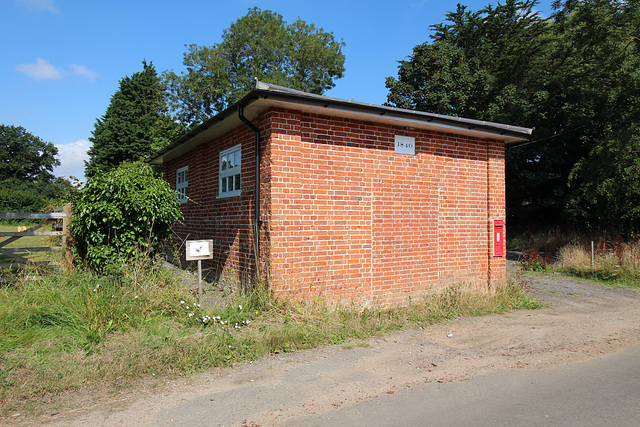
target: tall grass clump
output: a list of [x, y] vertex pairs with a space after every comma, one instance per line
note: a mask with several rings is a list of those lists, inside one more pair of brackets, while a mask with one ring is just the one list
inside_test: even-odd
[[68, 273], [56, 271], [39, 276], [32, 275], [13, 285], [0, 288], [0, 401], [12, 401], [11, 397], [22, 398], [70, 389], [100, 380], [104, 367], [93, 366], [91, 355], [99, 358], [104, 346], [110, 338], [119, 334], [125, 335], [145, 328], [147, 323], [182, 315], [184, 311], [176, 301], [184, 300], [189, 294], [166, 272], [156, 267], [146, 268], [143, 281], [140, 270], [124, 266], [121, 275], [110, 277], [100, 276], [88, 271]]
[[562, 248], [559, 253], [558, 265], [563, 272], [580, 277], [598, 280], [627, 286], [640, 287], [640, 241], [626, 243], [617, 238], [613, 240], [602, 239], [594, 244], [593, 261], [590, 243], [573, 243]]

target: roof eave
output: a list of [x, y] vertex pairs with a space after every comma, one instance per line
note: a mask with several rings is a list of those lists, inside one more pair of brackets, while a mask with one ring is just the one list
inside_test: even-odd
[[167, 157], [174, 157], [178, 151], [189, 151], [191, 147], [206, 141], [203, 135], [214, 128], [221, 128], [221, 124], [232, 121], [239, 107], [245, 108], [259, 99], [267, 101], [258, 106], [256, 113], [278, 103], [295, 107], [307, 106], [317, 112], [336, 115], [347, 114], [358, 116], [365, 120], [392, 122], [396, 125], [411, 126], [445, 132], [462, 134], [485, 138], [491, 138], [504, 141], [507, 145], [530, 140], [532, 136], [532, 129], [497, 123], [475, 120], [424, 112], [350, 101], [304, 92], [256, 81], [253, 90], [236, 103], [186, 133], [146, 161], [153, 164], [162, 164]]
[[508, 136], [511, 143], [530, 140], [532, 136], [532, 129], [528, 128], [497, 123], [444, 115], [400, 108], [370, 104], [311, 94], [293, 90], [289, 92], [264, 89], [259, 86], [253, 91], [256, 95], [266, 98], [291, 99], [301, 102], [312, 102], [325, 108], [336, 107], [348, 110], [358, 110], [367, 111], [371, 114], [380, 116], [391, 115], [398, 117], [411, 118], [417, 121], [423, 121], [439, 123], [450, 126], [450, 130], [458, 129], [481, 130], [501, 136]]
[[231, 117], [235, 114], [240, 106], [245, 107], [257, 98], [256, 94], [252, 91], [239, 101], [187, 132], [167, 146], [156, 153], [152, 156], [148, 157], [145, 161], [152, 164], [162, 164], [165, 157], [189, 141], [201, 135], [207, 131]]

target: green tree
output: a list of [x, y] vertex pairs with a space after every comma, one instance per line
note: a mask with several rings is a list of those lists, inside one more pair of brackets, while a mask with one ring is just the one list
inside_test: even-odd
[[173, 120], [166, 112], [166, 96], [165, 89], [152, 63], [143, 62], [143, 71], [135, 73], [120, 80], [119, 89], [112, 97], [106, 112], [95, 124], [93, 135], [89, 139], [93, 144], [88, 152], [89, 161], [85, 163], [85, 176], [90, 177], [101, 172], [109, 171], [125, 161], [139, 160], [165, 146], [182, 133], [184, 129]]
[[[572, 0], [554, 3], [555, 13], [551, 19], [543, 19], [535, 13], [536, 0], [507, 0], [503, 3], [470, 13], [463, 5], [447, 16], [448, 22], [432, 27], [431, 42], [416, 46], [410, 59], [400, 62], [398, 78], [387, 78], [389, 104], [447, 114], [533, 127], [535, 143], [510, 149], [507, 154], [507, 212], [511, 225], [592, 225], [601, 228], [615, 227], [610, 209], [594, 207], [595, 200], [604, 203], [603, 176], [615, 177], [620, 164], [612, 159], [624, 154], [614, 152], [630, 144], [628, 128], [638, 123], [639, 35], [639, 0]], [[603, 163], [605, 157], [615, 164]], [[598, 168], [600, 173], [588, 172]]]
[[89, 267], [98, 271], [103, 271], [113, 264], [117, 265], [122, 262], [134, 262], [138, 256], [148, 254], [152, 256], [160, 250], [165, 239], [171, 235], [171, 225], [182, 216], [175, 191], [171, 189], [168, 183], [155, 176], [153, 170], [148, 164], [142, 162], [126, 163], [110, 171], [90, 177], [87, 181], [74, 205], [74, 214], [70, 227], [79, 256]]
[[573, 178], [579, 175], [583, 177], [581, 187], [585, 195], [585, 202], [589, 205], [591, 214], [598, 218], [608, 231], [628, 236], [640, 233], [640, 123], [633, 126], [613, 132], [607, 140], [595, 146], [588, 156], [580, 162], [574, 170]]
[[563, 65], [565, 104], [569, 113], [567, 119], [571, 142], [585, 151], [570, 172], [569, 185], [577, 190], [580, 197], [575, 204], [582, 216], [598, 228], [621, 234], [640, 233], [640, 164], [638, 132], [640, 128], [640, 0], [571, 0], [563, 3], [557, 2], [555, 19], [565, 52]]
[[8, 180], [14, 180], [18, 182], [50, 182], [54, 181], [53, 168], [61, 163], [57, 160], [58, 150], [52, 143], [44, 141], [28, 132], [22, 127], [0, 125], [0, 182]]
[[44, 141], [40, 138], [26, 131], [23, 127], [0, 125], [0, 170], [0, 211], [11, 212], [39, 212], [53, 204], [62, 204], [73, 191], [73, 185], [65, 179], [53, 176], [53, 168], [61, 163], [57, 158], [58, 150], [52, 143]]
[[535, 84], [539, 79], [539, 74], [546, 64], [546, 54], [551, 38], [551, 25], [534, 10], [537, 1], [531, 0], [522, 1], [507, 0], [505, 4], [494, 7], [490, 5], [476, 12], [468, 11], [466, 6], [458, 5], [457, 11], [446, 14], [448, 22], [432, 26], [431, 41], [416, 46], [408, 60], [399, 61], [398, 78], [388, 77], [385, 84], [389, 90], [388, 102], [396, 106], [483, 120], [503, 121], [507, 119], [516, 124], [525, 124], [535, 109], [534, 101], [543, 95]]
[[[503, 4], [491, 5], [474, 12], [459, 4], [456, 11], [447, 14], [447, 22], [432, 26], [431, 40], [415, 47], [413, 55], [399, 64], [398, 78], [388, 77], [386, 83], [389, 89], [388, 102], [393, 105], [444, 114], [532, 127], [544, 121], [545, 110], [539, 107], [548, 103], [550, 95], [547, 83], [551, 74], [550, 67], [555, 44], [552, 22], [539, 16], [535, 10], [537, 2], [533, 0], [508, 0]], [[566, 188], [566, 177], [563, 185], [558, 163], [562, 163], [563, 157], [551, 141], [543, 145], [522, 147], [509, 153], [507, 165], [507, 207], [511, 227], [519, 220], [528, 223], [557, 217], [562, 205], [562, 193], [551, 199], [548, 192]], [[536, 129], [536, 137], [547, 136], [555, 131], [543, 126]]]
[[171, 105], [177, 116], [183, 123], [188, 124], [201, 121], [236, 101], [249, 89], [255, 78], [271, 83], [319, 94], [334, 86], [334, 80], [343, 76], [345, 59], [342, 50], [344, 42], [335, 40], [333, 34], [299, 19], [292, 24], [287, 24], [279, 14], [254, 7], [222, 33], [222, 41], [212, 46], [189, 45], [183, 59], [187, 71], [179, 75], [172, 71], [165, 72], [163, 76], [171, 95]]

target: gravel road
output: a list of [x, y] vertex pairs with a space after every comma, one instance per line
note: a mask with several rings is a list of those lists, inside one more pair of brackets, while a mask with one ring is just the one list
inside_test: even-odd
[[79, 425], [103, 426], [180, 425], [241, 426], [297, 425], [297, 421], [316, 414], [326, 414], [344, 407], [429, 383], [457, 382], [494, 372], [518, 369], [542, 369], [592, 359], [640, 344], [640, 291], [606, 287], [555, 275], [524, 275], [530, 283], [532, 293], [546, 306], [542, 309], [517, 311], [503, 315], [460, 319], [423, 330], [409, 330], [370, 340], [365, 347], [336, 346], [276, 356], [226, 369], [220, 369], [181, 381], [151, 382], [144, 387], [115, 396], [104, 396], [97, 392], [72, 399], [69, 406], [37, 420], [37, 424], [56, 426]]

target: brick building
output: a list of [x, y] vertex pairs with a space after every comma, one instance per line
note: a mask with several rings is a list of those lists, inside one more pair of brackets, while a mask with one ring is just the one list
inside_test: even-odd
[[257, 276], [268, 280], [273, 293], [301, 299], [319, 298], [331, 304], [351, 302], [364, 305], [398, 304], [436, 288], [463, 281], [485, 287], [505, 281], [504, 234], [505, 202], [504, 173], [505, 145], [530, 138], [531, 129], [336, 99], [258, 82], [250, 93], [239, 102], [177, 140], [149, 161], [163, 166], [164, 177], [179, 193], [185, 220], [176, 226], [176, 241], [214, 239], [212, 268], [218, 279], [228, 282], [250, 282]]

